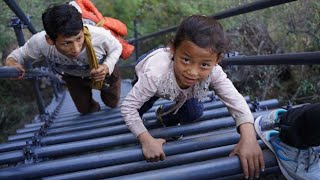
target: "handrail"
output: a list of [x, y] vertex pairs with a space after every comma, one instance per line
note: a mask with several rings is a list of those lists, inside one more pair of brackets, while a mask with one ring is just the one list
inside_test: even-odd
[[0, 67], [0, 78], [16, 78], [22, 75], [21, 74], [21, 73], [19, 69], [14, 67], [2, 66], [4, 67]]
[[223, 11], [214, 15], [210, 16], [216, 19], [222, 19], [234, 16], [251, 12], [267, 8], [274, 6], [280, 5], [282, 4], [292, 2], [297, 0], [259, 0], [261, 1], [257, 1], [233, 8], [229, 9], [230, 10]]
[[[237, 7], [233, 8], [229, 10], [223, 11], [219, 13], [212, 15], [208, 16], [219, 20], [217, 19], [222, 19], [246, 13], [251, 12], [262, 9], [270, 7], [275, 6], [282, 4], [291, 2], [297, 0], [261, 0], [259, 1], [258, 1], [250, 3]], [[178, 26], [173, 26], [154, 33], [149, 34], [138, 38], [128, 40], [129, 43], [134, 43], [153, 37], [171, 32], [175, 31], [176, 30]]]
[[[119, 144], [133, 143], [136, 139], [131, 135], [121, 133], [129, 130], [123, 125], [119, 126], [118, 130], [114, 127], [97, 129], [95, 127], [90, 133], [89, 129], [79, 133], [74, 133], [69, 136], [65, 134], [61, 136], [51, 136], [46, 130], [53, 122], [51, 117], [44, 116], [42, 126], [32, 137], [32, 141], [29, 140], [23, 151], [14, 151], [6, 153], [2, 153], [1, 161], [9, 160], [15, 163], [22, 161], [30, 163], [25, 166], [12, 167], [2, 171], [0, 178], [35, 178], [50, 175], [60, 174], [78, 170], [95, 169], [99, 167], [103, 167], [114, 165], [120, 163], [119, 158], [122, 159], [121, 163], [131, 163], [142, 159], [140, 147], [129, 148], [120, 152], [117, 148], [113, 154], [103, 152], [97, 154], [87, 155], [65, 159], [58, 159], [55, 161], [40, 163], [32, 163], [42, 158], [55, 158], [59, 156], [71, 154], [75, 152], [88, 152], [88, 150], [93, 150], [104, 149]], [[240, 56], [224, 58], [221, 65], [255, 65], [304, 64], [320, 64], [320, 51], [308, 52], [253, 56]], [[175, 155], [179, 153], [193, 152], [197, 153], [199, 149], [206, 149], [205, 153], [210, 153], [207, 149], [211, 150], [211, 154], [201, 154], [202, 158], [204, 159], [215, 154], [220, 150], [211, 148], [221, 146], [225, 152], [230, 152], [232, 148], [227, 145], [232, 144], [238, 141], [238, 136], [233, 129], [232, 133], [220, 133], [219, 138], [208, 138], [211, 143], [207, 141], [201, 141], [205, 138], [199, 138], [196, 140], [180, 141], [180, 144], [165, 144], [164, 149], [167, 155]], [[196, 125], [189, 125], [177, 127], [170, 127], [165, 129], [150, 131], [156, 137], [165, 134], [166, 137], [182, 134], [192, 135], [198, 132], [204, 132], [234, 125], [234, 121], [230, 116], [217, 123], [213, 121], [203, 122], [197, 122]], [[221, 12], [212, 16], [217, 19], [221, 19], [289, 2], [296, 0], [261, 0]], [[37, 80], [38, 77], [49, 77], [60, 82], [62, 80], [48, 69], [40, 68], [30, 69], [26, 68], [25, 79], [31, 78], [35, 86], [35, 91], [38, 96], [40, 94]], [[237, 172], [233, 171], [232, 173], [241, 173], [239, 159], [235, 157], [218, 160], [211, 160], [203, 166], [209, 167], [201, 171], [205, 171], [216, 168], [216, 172], [214, 172], [216, 177], [220, 176], [231, 175], [225, 171], [223, 175], [216, 173], [222, 169], [214, 165], [223, 163], [236, 166]], [[21, 76], [21, 73], [16, 67], [0, 67], [0, 78], [15, 78]], [[175, 30], [178, 27], [172, 27], [134, 40], [135, 43], [148, 38]], [[266, 167], [271, 167], [275, 166], [275, 161], [270, 151], [265, 151], [264, 154], [267, 160]], [[186, 172], [196, 167], [192, 165], [186, 168], [177, 166], [176, 170], [166, 171], [167, 174], [175, 175], [177, 169], [181, 169]], [[141, 164], [136, 163], [135, 168], [129, 168], [132, 172], [137, 170], [142, 171]], [[212, 119], [213, 114], [210, 112], [204, 114], [203, 118]], [[180, 156], [176, 156], [176, 159], [183, 161], [187, 158], [184, 154]], [[100, 137], [103, 133], [110, 135], [110, 132], [118, 133], [108, 137]], [[154, 172], [153, 174], [144, 174], [150, 178], [160, 176]], [[251, 106], [257, 109], [261, 103], [257, 102]], [[189, 156], [191, 162], [195, 158], [199, 159], [199, 156]], [[21, 34], [21, 29], [15, 29], [17, 36]], [[47, 115], [48, 113], [40, 109], [40, 115]], [[182, 144], [188, 145], [191, 149], [181, 148]], [[266, 112], [256, 112], [255, 117], [262, 114]], [[88, 158], [96, 162], [87, 164]], [[6, 3], [15, 3], [15, 0], [7, 0]], [[118, 172], [123, 173], [123, 168], [118, 168]], [[236, 168], [229, 168], [229, 172], [235, 169]], [[93, 139], [99, 135], [100, 138]], [[23, 22], [30, 22], [24, 19]], [[111, 170], [107, 170], [115, 172], [115, 169]], [[37, 97], [38, 101], [42, 99]], [[150, 168], [150, 165], [144, 166]], [[126, 156], [130, 155], [131, 159]], [[19, 42], [23, 43], [23, 39]], [[82, 179], [84, 175], [80, 175]], [[169, 178], [173, 176], [165, 176]], [[130, 177], [137, 177], [133, 175]], [[180, 148], [174, 148], [176, 146]]]
[[281, 65], [279, 64], [285, 65], [283, 64], [290, 65], [297, 65], [316, 64], [320, 64], [320, 51], [315, 51], [317, 52], [308, 52], [296, 53], [276, 54], [269, 55], [249, 56], [238, 56], [226, 58], [223, 59], [221, 63], [222, 66], [229, 65]]
[[[313, 52], [303, 52], [297, 53], [275, 54], [267, 55], [249, 56], [245, 56], [239, 55], [241, 56], [227, 57], [223, 58], [220, 64], [221, 66], [242, 65], [305, 65], [316, 64], [320, 64], [320, 51], [317, 51]], [[119, 66], [120, 68], [125, 67], [132, 67], [136, 65], [137, 64], [133, 63], [131, 64], [121, 65]]]
[[[36, 68], [28, 70], [28, 68], [25, 73], [24, 78], [27, 79], [38, 77], [49, 77], [58, 82], [61, 82], [61, 78], [60, 80], [54, 73], [50, 73], [48, 69], [43, 67], [39, 68]], [[20, 76], [21, 76], [21, 74], [20, 70], [14, 67], [2, 66], [4, 67], [0, 67], [0, 78], [16, 78]]]
[[4, 0], [4, 1], [9, 7], [18, 17], [26, 26], [27, 24], [27, 27], [32, 34], [36, 34], [37, 32], [30, 22], [30, 21], [21, 9], [17, 4], [15, 1], [16, 0]]

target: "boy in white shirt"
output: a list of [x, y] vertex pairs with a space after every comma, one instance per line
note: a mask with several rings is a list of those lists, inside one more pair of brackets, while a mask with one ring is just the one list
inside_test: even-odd
[[120, 43], [110, 32], [101, 27], [97, 27], [89, 25], [85, 26], [91, 35], [91, 44], [99, 66], [95, 69], [91, 69], [89, 65], [88, 50], [88, 46], [85, 42], [85, 31], [82, 20], [82, 16], [74, 6], [67, 4], [50, 6], [42, 15], [43, 26], [45, 30], [34, 35], [21, 47], [13, 51], [6, 59], [5, 65], [15, 67], [21, 70], [22, 74], [18, 79], [23, 77], [25, 72], [23, 65], [26, 60], [38, 61], [47, 58], [52, 68], [62, 76], [66, 84], [74, 102], [79, 112], [85, 114], [95, 112], [100, 110], [100, 105], [92, 97], [92, 82], [99, 82], [103, 81], [109, 84], [109, 87], [103, 86], [101, 90], [101, 98], [105, 105], [112, 108], [117, 107], [120, 97], [120, 76], [119, 71], [116, 65], [122, 51], [122, 47]]

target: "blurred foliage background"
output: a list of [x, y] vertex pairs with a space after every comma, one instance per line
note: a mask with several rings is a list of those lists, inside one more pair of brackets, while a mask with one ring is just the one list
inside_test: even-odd
[[[230, 40], [230, 52], [236, 51], [243, 55], [259, 55], [300, 52], [320, 51], [320, 1], [314, 0], [297, 1], [221, 20]], [[137, 24], [137, 32], [139, 37], [170, 27], [177, 26], [184, 17], [194, 14], [212, 15], [222, 11], [248, 3], [254, 0], [201, 0], [197, 1], [191, 0], [178, 1], [172, 0], [91, 0], [103, 15], [119, 19], [127, 25], [128, 31], [127, 40], [134, 38], [134, 20]], [[261, 100], [275, 98], [279, 99], [283, 106], [290, 102], [295, 103], [312, 103], [319, 102], [320, 74], [320, 65], [298, 65], [294, 66], [282, 65], [280, 66], [232, 66], [225, 69], [231, 79], [242, 94], [249, 95], [252, 99], [256, 97]], [[7, 136], [14, 133], [14, 130], [31, 120], [38, 112], [31, 84], [27, 81], [17, 81], [1, 80], [0, 87], [0, 142], [5, 141]], [[13, 28], [9, 26], [11, 17], [15, 15], [4, 2], [0, 0], [0, 32], [0, 48], [1, 64], [10, 52], [18, 46]], [[69, 1], [57, 0], [15, 0], [26, 14], [31, 17], [31, 22], [37, 31], [42, 31], [41, 13], [52, 3], [65, 3]], [[168, 45], [175, 32], [149, 39], [138, 43], [139, 55], [155, 47]], [[121, 61], [122, 79], [133, 78], [133, 65], [137, 58], [134, 53], [127, 61]], [[43, 86], [42, 90], [46, 99], [46, 103], [50, 102], [52, 94], [50, 86]], [[31, 34], [25, 29], [25, 39], [30, 38]]]

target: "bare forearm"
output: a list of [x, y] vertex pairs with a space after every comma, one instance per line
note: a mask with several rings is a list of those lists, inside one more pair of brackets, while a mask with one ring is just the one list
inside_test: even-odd
[[141, 144], [148, 142], [153, 139], [153, 138], [148, 131], [146, 131], [142, 133], [137, 137]]
[[10, 57], [6, 59], [5, 62], [5, 66], [14, 66], [18, 63], [17, 60], [11, 57]]
[[22, 79], [25, 73], [25, 70], [23, 66], [17, 62], [17, 60], [11, 57], [7, 58], [5, 62], [5, 66], [14, 67], [19, 69], [21, 73], [21, 75], [19, 77], [15, 78], [11, 78], [11, 80], [17, 80]]
[[256, 140], [256, 137], [254, 127], [252, 123], [245, 123], [239, 126], [239, 130], [241, 135], [241, 138], [246, 139], [252, 139]]

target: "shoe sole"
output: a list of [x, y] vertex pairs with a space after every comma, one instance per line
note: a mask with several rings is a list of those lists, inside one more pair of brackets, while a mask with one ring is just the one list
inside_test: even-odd
[[[260, 119], [263, 117], [261, 116], [260, 116], [255, 120], [254, 125], [256, 132], [260, 138], [268, 147], [273, 153], [275, 156], [279, 166], [281, 170], [281, 171], [286, 178], [288, 180], [294, 180], [288, 173], [286, 170], [282, 165], [280, 160], [276, 154], [276, 153], [273, 148], [273, 147], [269, 141], [267, 141], [267, 140], [263, 135], [261, 130], [260, 129], [260, 124], [259, 126]], [[270, 131], [269, 129], [268, 131]]]

